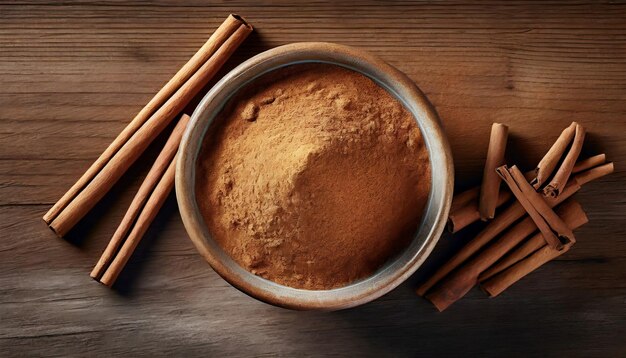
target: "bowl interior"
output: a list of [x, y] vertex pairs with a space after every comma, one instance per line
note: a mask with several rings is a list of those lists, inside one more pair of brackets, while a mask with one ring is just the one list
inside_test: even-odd
[[[449, 147], [435, 110], [414, 83], [399, 71], [377, 58], [355, 48], [327, 43], [298, 43], [274, 48], [258, 55], [243, 63], [228, 74], [206, 95], [194, 112], [181, 144], [177, 165], [176, 182], [177, 197], [184, 224], [195, 246], [219, 275], [241, 291], [268, 303], [293, 309], [319, 309], [330, 310], [352, 307], [372, 300], [381, 296], [397, 286], [412, 274], [423, 262], [432, 250], [444, 228], [452, 196], [453, 182], [453, 166]], [[204, 136], [216, 115], [239, 89], [262, 75], [282, 67], [308, 62], [323, 62], [345, 67], [365, 75], [384, 88], [405, 106], [414, 116], [422, 133], [429, 155], [432, 175], [430, 194], [418, 229], [408, 247], [399, 255], [391, 259], [372, 276], [340, 288], [328, 290], [306, 290], [284, 286], [252, 274], [237, 264], [212, 238], [197, 205], [195, 189], [195, 171]]]

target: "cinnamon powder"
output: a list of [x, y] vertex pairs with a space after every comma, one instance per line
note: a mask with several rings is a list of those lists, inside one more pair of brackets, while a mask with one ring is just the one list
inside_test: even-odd
[[200, 156], [196, 190], [199, 205], [211, 233], [224, 250], [245, 269], [257, 275], [287, 286], [309, 289], [332, 289], [369, 276], [407, 246], [419, 223], [430, 189], [430, 170], [427, 152], [414, 118], [395, 98], [367, 77], [339, 66], [323, 64], [293, 65], [274, 71], [251, 83], [226, 105], [209, 130]]

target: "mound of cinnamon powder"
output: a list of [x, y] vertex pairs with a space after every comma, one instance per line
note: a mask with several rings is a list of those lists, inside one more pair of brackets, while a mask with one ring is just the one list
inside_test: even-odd
[[430, 189], [430, 170], [427, 152], [414, 118], [395, 98], [367, 77], [339, 66], [323, 64], [293, 65], [274, 71], [254, 81], [229, 101], [209, 130], [199, 158], [196, 193], [201, 210], [211, 233], [226, 252], [248, 271], [283, 285], [308, 289], [332, 289], [369, 276], [406, 247], [419, 224]]

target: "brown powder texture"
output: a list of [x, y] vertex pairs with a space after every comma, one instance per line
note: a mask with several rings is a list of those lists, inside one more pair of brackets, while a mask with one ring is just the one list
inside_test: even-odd
[[366, 76], [338, 66], [325, 64], [300, 64], [273, 71], [250, 84], [229, 101], [209, 130], [199, 158], [196, 192], [200, 208], [212, 235], [232, 258], [250, 272], [283, 285], [307, 289], [332, 289], [368, 277], [407, 246], [419, 223], [430, 189], [430, 169], [427, 151], [414, 118], [396, 99]]

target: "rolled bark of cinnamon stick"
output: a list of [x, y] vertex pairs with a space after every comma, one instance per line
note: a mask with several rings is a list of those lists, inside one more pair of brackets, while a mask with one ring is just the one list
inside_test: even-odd
[[531, 183], [535, 189], [540, 188], [553, 172], [568, 146], [574, 137], [577, 123], [573, 121], [561, 134], [539, 163], [535, 169], [536, 177], [531, 182]]
[[134, 226], [117, 254], [100, 279], [100, 282], [107, 286], [111, 287], [128, 261], [145, 233], [172, 190], [174, 185], [176, 156], [170, 163], [165, 173], [146, 202], [145, 206], [139, 215]]
[[[431, 290], [425, 297], [433, 303], [439, 311], [443, 311], [453, 303], [461, 298], [473, 287], [478, 283], [479, 274], [491, 266], [507, 253], [521, 242], [527, 237], [537, 230], [537, 225], [528, 217], [509, 229], [495, 242], [479, 254], [471, 259], [449, 275]], [[586, 220], [586, 216], [580, 205], [572, 199], [570, 199], [558, 207], [558, 213], [568, 225], [574, 226], [581, 221], [581, 217]], [[543, 238], [540, 234], [541, 246], [545, 245]]]
[[[76, 190], [70, 189], [68, 196], [73, 196], [68, 200], [62, 198], [63, 203], [57, 205], [50, 215], [45, 215], [51, 229], [60, 236], [64, 236], [110, 189], [145, 150], [148, 146], [171, 121], [212, 78], [253, 29], [248, 24], [242, 22], [239, 26], [219, 47], [210, 57], [160, 108], [149, 117], [111, 157], [82, 189]], [[75, 196], [70, 194], [77, 192]]]
[[[448, 230], [453, 233], [457, 232], [479, 220], [480, 216], [477, 200], [480, 191], [480, 187], [474, 187], [456, 195], [453, 199], [453, 205], [451, 208], [448, 221]], [[577, 162], [572, 170], [572, 174], [576, 174], [585, 172], [606, 162], [606, 154], [600, 154]], [[595, 179], [593, 175], [603, 176], [613, 171], [612, 164], [590, 173], [586, 173], [577, 179], [581, 186], [586, 182]], [[508, 189], [500, 188], [497, 204], [496, 206], [499, 207], [511, 199], [512, 195]], [[525, 178], [530, 181], [535, 177], [535, 170], [524, 173]]]
[[574, 176], [575, 180], [583, 185], [591, 181], [612, 173], [614, 170], [614, 164], [611, 162], [605, 164], [580, 173]]
[[549, 184], [544, 187], [543, 191], [545, 195], [556, 197], [564, 187], [572, 172], [572, 170], [581, 152], [585, 136], [585, 128], [579, 124], [576, 125], [575, 135], [571, 147], [561, 165], [552, 179]]
[[555, 250], [546, 245], [536, 251], [528, 257], [517, 263], [493, 277], [481, 283], [481, 288], [488, 293], [490, 297], [496, 297], [509, 287], [519, 280], [543, 265], [568, 251], [574, 243], [574, 241], [564, 246], [562, 250]]
[[[449, 214], [448, 223], [448, 229], [453, 233], [455, 233], [480, 219], [480, 215], [478, 201], [474, 201]], [[496, 207], [499, 207], [510, 200], [513, 196], [509, 190], [501, 190], [496, 203]]]
[[49, 224], [96, 175], [113, 156], [151, 116], [161, 106], [189, 79], [208, 58], [214, 54], [217, 50], [239, 27], [244, 22], [238, 16], [231, 14], [218, 28], [207, 41], [191, 58], [142, 109], [79, 179], [48, 212], [42, 218]]
[[493, 123], [492, 126], [489, 144], [486, 161], [484, 168], [482, 184], [480, 189], [479, 206], [480, 219], [484, 221], [490, 220], [494, 217], [499, 195], [500, 183], [500, 179], [495, 170], [504, 164], [504, 159], [508, 134], [508, 126], [498, 123]]
[[[508, 207], [482, 230], [475, 238], [468, 242], [465, 246], [443, 265], [425, 282], [415, 291], [418, 295], [423, 296], [437, 283], [466, 260], [476, 253], [496, 236], [525, 214], [525, 211], [519, 202], [515, 202]], [[571, 196], [580, 189], [577, 178], [579, 175], [584, 183], [597, 179], [613, 172], [613, 163], [607, 163], [607, 164], [588, 170], [577, 175], [570, 179], [559, 197], [555, 198], [549, 197], [545, 197], [546, 202], [550, 207], [554, 207]]]
[[572, 174], [574, 174], [582, 172], [600, 165], [606, 163], [606, 154], [602, 153], [577, 162], [575, 166], [572, 169]]
[[[480, 219], [479, 207], [477, 199], [480, 191], [480, 187], [475, 187], [459, 194], [453, 198], [453, 206], [456, 202], [455, 210], [451, 210], [449, 215], [447, 228], [450, 232], [455, 233]], [[510, 200], [513, 196], [507, 188], [501, 187], [499, 191], [496, 207], [499, 207]], [[534, 170], [526, 172], [524, 175], [528, 180], [532, 180], [535, 174]], [[470, 196], [475, 194], [475, 196]]]
[[[503, 231], [509, 227], [516, 221], [526, 214], [526, 212], [519, 202], [514, 202], [501, 213], [492, 221], [473, 239], [464, 246], [449, 260], [443, 265], [425, 282], [416, 291], [418, 295], [422, 296], [437, 283], [471, 256], [478, 252], [481, 248], [492, 240]], [[575, 193], [581, 188], [574, 179], [570, 181], [563, 191], [563, 193], [556, 198], [546, 198], [546, 202], [552, 207], [556, 206]]]
[[[559, 238], [564, 238], [566, 242], [575, 241], [575, 239], [572, 231], [546, 203], [541, 195], [537, 193], [531, 185], [526, 180], [516, 166], [509, 168], [502, 166], [497, 170], [518, 200], [533, 220], [541, 232], [549, 246], [555, 249], [561, 249], [563, 244]], [[554, 234], [558, 233], [558, 237]]]
[[473, 188], [472, 188], [462, 192], [454, 196], [451, 204], [450, 213], [452, 213], [464, 207], [469, 204], [477, 202], [479, 195], [480, 191], [480, 187], [478, 186]]
[[183, 114], [175, 127], [158, 157], [141, 185], [120, 224], [90, 275], [94, 279], [99, 280], [111, 263], [139, 215], [143, 209], [149, 209], [144, 206], [172, 161], [177, 152], [183, 133], [190, 119], [188, 115]]
[[[478, 278], [479, 283], [484, 281], [522, 260], [534, 252], [546, 245], [545, 241], [541, 233], [537, 233], [527, 240], [522, 243], [519, 247], [508, 253], [496, 263], [481, 273]], [[574, 230], [587, 223], [588, 219], [581, 206], [571, 198], [559, 207], [557, 213], [570, 228]], [[577, 206], [576, 210], [571, 210], [564, 212], [564, 207], [569, 204]]]
[[[546, 245], [542, 247], [530, 255], [499, 273], [481, 283], [481, 288], [492, 297], [499, 295], [505, 290], [519, 280], [546, 263], [565, 253], [574, 245], [575, 241], [572, 241], [564, 246], [562, 250], [555, 250]], [[580, 173], [582, 179], [589, 181], [611, 173], [613, 170], [613, 163], [606, 164]], [[573, 180], [577, 180], [575, 177]]]

